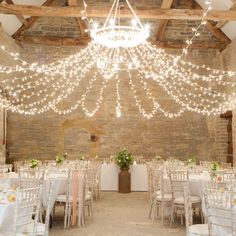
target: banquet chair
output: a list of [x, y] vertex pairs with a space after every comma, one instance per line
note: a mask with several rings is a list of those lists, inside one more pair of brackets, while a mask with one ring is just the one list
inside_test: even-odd
[[187, 182], [183, 184], [184, 202], [185, 217], [186, 231], [186, 235], [189, 236], [207, 236], [209, 235], [208, 224], [193, 224], [193, 208], [191, 200], [190, 189], [189, 182]]
[[[12, 232], [1, 232], [4, 234], [2, 235], [20, 236], [20, 235], [35, 236], [37, 235], [37, 225], [40, 207], [41, 195], [42, 187], [40, 186], [36, 186], [38, 187], [28, 188], [18, 188], [16, 194], [16, 199], [15, 210], [13, 220], [13, 228]], [[31, 225], [31, 230], [32, 230], [29, 234], [24, 232], [28, 225]]]
[[149, 213], [149, 218], [152, 218], [153, 222], [155, 219], [155, 217], [159, 211], [161, 214], [161, 220], [163, 225], [164, 223], [164, 216], [165, 212], [164, 211], [166, 206], [170, 205], [172, 201], [172, 194], [165, 193], [164, 184], [164, 180], [163, 173], [162, 169], [158, 168], [152, 170], [152, 175], [153, 181], [152, 179], [153, 187], [152, 192], [153, 190], [150, 208]]
[[229, 184], [233, 181], [235, 181], [235, 173], [233, 171], [229, 170], [221, 170], [216, 172], [216, 179], [215, 177], [216, 184], [220, 186], [221, 187], [227, 188]]
[[209, 233], [210, 236], [231, 236], [236, 235], [236, 226], [234, 198], [235, 193], [231, 191], [225, 191], [213, 189], [206, 189], [204, 193], [204, 195], [207, 217], [208, 221]]
[[19, 168], [18, 177], [19, 175], [19, 186], [20, 188], [24, 188], [29, 187], [27, 188], [34, 187], [35, 187], [39, 185], [42, 185], [43, 183], [45, 172], [43, 169], [38, 170], [34, 170], [30, 169]]
[[13, 171], [12, 170], [12, 166], [13, 168], [12, 164], [1, 164], [0, 167], [0, 173], [5, 173]]
[[[174, 221], [174, 214], [177, 214], [179, 210], [180, 212], [181, 220], [181, 224], [183, 224], [184, 206], [183, 186], [184, 183], [188, 182], [189, 178], [188, 171], [176, 170], [177, 171], [172, 171], [170, 174], [170, 179], [172, 196], [172, 200], [171, 217], [171, 226]], [[195, 208], [196, 206], [201, 205], [201, 200], [198, 196], [192, 195], [190, 196], [191, 200], [191, 201]], [[199, 210], [201, 207], [199, 206]]]
[[[34, 235], [34, 231], [36, 231], [36, 236], [48, 236], [49, 234], [49, 230], [50, 216], [53, 208], [54, 200], [53, 196], [54, 192], [53, 190], [55, 185], [55, 183], [52, 179], [52, 181], [50, 181], [48, 191], [46, 204], [45, 209], [45, 223], [39, 222], [39, 217], [35, 217], [33, 221], [30, 223], [26, 225], [21, 230], [24, 234], [28, 236], [32, 236]], [[34, 228], [34, 223], [36, 226], [35, 230]], [[40, 208], [39, 209], [39, 215], [40, 213]], [[41, 203], [41, 197], [40, 198], [40, 202]], [[40, 194], [38, 195], [41, 196]], [[40, 204], [39, 205], [40, 206], [41, 204]]]
[[212, 161], [200, 161], [200, 166], [206, 169], [207, 170], [209, 170], [212, 163]]
[[153, 161], [146, 162], [147, 173], [148, 179], [148, 192], [147, 190], [148, 196], [148, 200], [151, 201], [152, 201], [153, 197], [154, 190], [153, 192], [154, 187], [153, 184], [154, 186], [153, 179], [154, 181], [154, 177], [153, 175], [155, 170], [161, 168], [162, 168], [163, 164], [162, 162], [156, 161], [158, 162], [151, 160]]
[[101, 162], [96, 162], [94, 163], [96, 171], [95, 178], [94, 194], [94, 196], [96, 200], [99, 199], [100, 201], [101, 197]]
[[88, 210], [88, 215], [91, 216], [91, 217], [93, 221], [93, 198], [96, 187], [96, 169], [92, 168], [88, 168], [86, 172], [84, 173], [86, 174], [85, 179], [86, 183], [85, 181], [85, 206], [87, 206]]
[[57, 202], [65, 204], [64, 209], [64, 229], [68, 229], [70, 225], [71, 215], [72, 211], [73, 195], [72, 197], [73, 192], [72, 187], [72, 180], [73, 170], [68, 170], [67, 175], [66, 183], [67, 189], [66, 187], [66, 192], [65, 194], [61, 194], [57, 196], [56, 201]]
[[[91, 192], [86, 191], [85, 186], [86, 183], [85, 178], [85, 170], [68, 170], [67, 181], [67, 187], [66, 192], [67, 193], [58, 195], [55, 201], [61, 204], [61, 203], [65, 205], [64, 212], [64, 229], [68, 229], [70, 225], [72, 220], [71, 217], [72, 214], [75, 209], [73, 209], [73, 205], [76, 204], [76, 207], [78, 211], [78, 225], [82, 228], [85, 224], [85, 213], [84, 209], [86, 205], [87, 206], [90, 214], [93, 216], [93, 208], [92, 210], [93, 203], [92, 196]], [[73, 182], [75, 180], [73, 179], [76, 174], [78, 175], [78, 179], [77, 183], [78, 187], [77, 186], [79, 192], [75, 193], [76, 189]], [[73, 198], [76, 193], [76, 203], [72, 202], [75, 200]]]
[[232, 164], [230, 163], [221, 162], [220, 165], [221, 169], [225, 170], [226, 169], [231, 169], [232, 168]]

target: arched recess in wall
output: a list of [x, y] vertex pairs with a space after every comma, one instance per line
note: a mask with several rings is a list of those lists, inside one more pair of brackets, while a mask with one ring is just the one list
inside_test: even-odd
[[60, 126], [59, 132], [58, 135], [58, 143], [57, 147], [58, 153], [63, 153], [65, 150], [66, 152], [65, 148], [70, 151], [69, 154], [68, 152], [70, 158], [70, 153], [72, 158], [79, 157], [79, 155], [83, 154], [84, 155], [96, 155], [98, 151], [100, 144], [100, 140], [99, 138], [102, 133], [101, 131], [94, 126], [91, 122], [87, 120], [83, 120], [76, 118], [74, 119], [66, 119]]

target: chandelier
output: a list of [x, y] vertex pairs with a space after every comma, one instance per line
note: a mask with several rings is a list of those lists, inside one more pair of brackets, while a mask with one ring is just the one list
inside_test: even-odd
[[[85, 49], [83, 49], [67, 58], [49, 64], [41, 65], [37, 63], [29, 63], [23, 60], [18, 54], [11, 52], [2, 44], [1, 49], [15, 59], [17, 66], [0, 65], [0, 73], [4, 75], [4, 79], [0, 79], [0, 91], [2, 95], [1, 104], [7, 109], [21, 114], [32, 115], [40, 114], [51, 110], [59, 114], [66, 115], [81, 107], [86, 116], [93, 117], [100, 108], [105, 97], [107, 87], [111, 83], [115, 83], [114, 87], [116, 96], [115, 111], [117, 117], [122, 116], [122, 103], [120, 89], [120, 85], [124, 76], [128, 81], [129, 88], [139, 112], [144, 117], [149, 119], [160, 113], [169, 118], [177, 117], [186, 111], [196, 112], [206, 115], [216, 115], [236, 107], [236, 72], [213, 69], [204, 65], [200, 66], [185, 61], [181, 58], [186, 54], [194, 38], [200, 34], [200, 30], [206, 23], [204, 19], [211, 7], [211, 1], [207, 1], [208, 7], [204, 13], [200, 25], [193, 29], [193, 36], [186, 41], [186, 46], [179, 55], [175, 56], [167, 53], [162, 49], [156, 47], [147, 41], [149, 34], [149, 27], [142, 24], [128, 0], [121, 4], [118, 0], [114, 0], [112, 7], [103, 25], [93, 22], [90, 32], [92, 40]], [[95, 86], [99, 88], [95, 105], [92, 109], [88, 109], [86, 102]], [[174, 104], [176, 109], [172, 110], [161, 104], [159, 90], [164, 97], [168, 97], [168, 101]], [[125, 2], [132, 15], [130, 20], [121, 19], [121, 12]], [[144, 93], [150, 108], [145, 109], [139, 92]], [[84, 1], [85, 13], [87, 6]], [[87, 86], [81, 87], [83, 82]]]

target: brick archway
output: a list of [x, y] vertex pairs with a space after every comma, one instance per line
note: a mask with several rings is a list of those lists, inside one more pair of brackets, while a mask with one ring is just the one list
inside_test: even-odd
[[[65, 134], [68, 130], [72, 130], [74, 129], [78, 130], [78, 129], [82, 131], [83, 130], [89, 133], [90, 134], [89, 147], [88, 153], [85, 154], [92, 155], [96, 155], [100, 146], [100, 140], [99, 138], [102, 133], [102, 132], [93, 125], [90, 121], [76, 118], [74, 119], [67, 119], [61, 123], [58, 134], [58, 142], [57, 149], [59, 153], [63, 153], [65, 149]], [[95, 139], [93, 138], [96, 137]]]

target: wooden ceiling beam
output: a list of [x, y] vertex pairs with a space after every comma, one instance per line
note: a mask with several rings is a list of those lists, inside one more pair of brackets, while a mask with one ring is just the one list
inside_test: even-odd
[[[164, 37], [164, 35], [168, 22], [168, 20], [160, 20], [158, 31], [157, 35], [156, 36], [156, 40], [158, 41], [162, 41]], [[163, 0], [161, 7], [163, 9], [170, 9], [172, 5], [174, 0]]]
[[71, 38], [66, 37], [62, 38], [61, 37], [45, 36], [20, 36], [16, 39], [22, 43], [37, 44], [47, 45], [58, 46], [63, 46], [61, 45], [68, 46], [87, 46], [90, 41], [90, 39]]
[[[26, 24], [23, 25], [11, 36], [17, 40], [17, 37], [21, 35], [31, 27], [35, 22], [38, 18], [37, 16], [33, 16], [27, 19], [26, 20]], [[43, 6], [49, 6], [56, 0], [46, 0], [43, 4]]]
[[[0, 6], [0, 13], [7, 14], [21, 15], [32, 16], [40, 16], [63, 17], [81, 17], [81, 12], [79, 7], [71, 6], [66, 7], [50, 6], [41, 6], [19, 5], [2, 4]], [[169, 9], [149, 8], [145, 8], [137, 7], [136, 13], [140, 18], [151, 19], [163, 19], [194, 20], [198, 20], [202, 19], [203, 14], [205, 10], [180, 9]], [[225, 20], [236, 20], [236, 10], [223, 11], [211, 10], [207, 15], [204, 20], [212, 20], [216, 21]], [[109, 11], [109, 8], [104, 6], [98, 6], [94, 7], [90, 7], [87, 12], [89, 17], [106, 17]], [[131, 17], [132, 15], [130, 11], [125, 7], [121, 12], [121, 17]]]
[[219, 40], [223, 42], [230, 43], [231, 41], [224, 33], [211, 22], [209, 21], [207, 21], [207, 24], [206, 24], [208, 28], [215, 37], [219, 39]]
[[[91, 41], [90, 39], [70, 38], [66, 38], [47, 36], [42, 36], [44, 37], [38, 36], [22, 36], [18, 37], [19, 42], [23, 43], [38, 44], [57, 46], [65, 45], [63, 46], [83, 46], [81, 47], [87, 46], [87, 44]], [[222, 43], [208, 42], [196, 42], [198, 43], [193, 43], [190, 48], [193, 49], [207, 49], [205, 48], [212, 49], [221, 49], [222, 47]], [[187, 45], [182, 42], [176, 42], [172, 41], [174, 42], [153, 42], [153, 45], [155, 45], [160, 48], [164, 48], [181, 49], [185, 47]]]
[[[80, 18], [82, 17], [77, 17], [75, 18], [80, 30], [82, 38], [87, 38], [88, 36], [85, 31], [86, 27], [86, 26], [82, 19]], [[78, 6], [78, 0], [68, 0], [68, 5], [71, 6]]]
[[[26, 23], [26, 22], [25, 18], [21, 15], [16, 15], [16, 16], [21, 23], [25, 25]], [[10, 4], [14, 5], [14, 2], [11, 0], [5, 0], [7, 4]]]
[[220, 29], [221, 28], [229, 21], [220, 21], [216, 23], [218, 24], [215, 25], [215, 27]]
[[[210, 32], [218, 39], [222, 42], [224, 42], [228, 44], [232, 41], [218, 28], [215, 26], [217, 25], [213, 24], [215, 23], [208, 20], [207, 22], [206, 20], [206, 25]], [[197, 0], [194, 0], [195, 4], [195, 9], [202, 9], [202, 7], [195, 1]]]
[[[190, 45], [189, 49], [217, 49], [222, 50], [226, 45], [224, 43], [220, 42], [214, 42], [198, 41], [200, 42], [196, 42]], [[167, 48], [178, 49], [182, 49], [186, 47], [186, 43], [182, 42], [168, 42], [164, 41], [166, 42], [154, 42], [153, 44], [160, 48]]]

